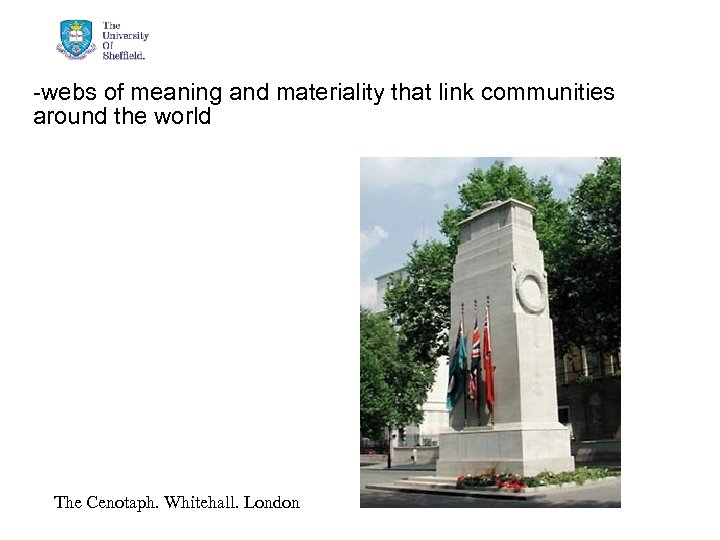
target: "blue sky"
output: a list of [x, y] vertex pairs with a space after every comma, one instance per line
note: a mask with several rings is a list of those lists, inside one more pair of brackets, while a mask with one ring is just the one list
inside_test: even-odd
[[487, 169], [494, 161], [501, 160], [507, 165], [521, 165], [532, 179], [547, 176], [552, 183], [556, 197], [566, 198], [583, 175], [596, 170], [600, 158], [523, 158], [489, 157], [483, 158], [361, 158], [360, 221], [360, 295], [362, 305], [373, 308], [375, 301], [375, 277], [402, 267], [413, 242], [442, 237], [437, 224], [446, 205], [452, 207], [458, 204], [457, 187], [466, 180], [468, 174], [475, 168]]

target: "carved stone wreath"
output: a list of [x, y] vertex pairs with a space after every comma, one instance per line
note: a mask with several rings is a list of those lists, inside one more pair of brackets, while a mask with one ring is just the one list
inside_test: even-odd
[[[516, 278], [515, 288], [517, 297], [523, 309], [529, 313], [538, 314], [543, 312], [547, 303], [547, 290], [545, 282], [542, 275], [533, 270], [526, 270], [519, 273]], [[539, 298], [531, 298], [527, 293], [527, 287], [536, 287], [539, 294]]]

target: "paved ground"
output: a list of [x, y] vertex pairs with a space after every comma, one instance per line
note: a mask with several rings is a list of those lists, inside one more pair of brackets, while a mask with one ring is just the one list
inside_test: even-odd
[[[360, 506], [364, 508], [379, 507], [459, 508], [466, 507], [478, 508], [519, 507], [576, 507], [580, 508], [603, 507], [620, 507], [620, 481], [605, 484], [593, 485], [561, 490], [548, 494], [543, 498], [523, 501], [475, 498], [443, 495], [435, 495], [369, 490], [364, 487], [369, 484], [377, 484], [390, 482], [416, 475], [406, 470], [392, 470], [361, 467], [360, 472], [361, 481], [360, 498]], [[419, 471], [418, 475], [427, 475], [428, 471]]]

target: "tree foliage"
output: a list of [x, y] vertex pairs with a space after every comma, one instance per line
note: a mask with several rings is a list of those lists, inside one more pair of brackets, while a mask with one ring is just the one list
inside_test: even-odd
[[533, 182], [522, 168], [515, 166], [506, 167], [503, 162], [497, 161], [486, 171], [475, 169], [468, 176], [467, 182], [459, 186], [458, 192], [460, 203], [459, 207], [446, 209], [439, 223], [441, 231], [448, 239], [453, 256], [457, 248], [459, 233], [458, 223], [488, 202], [497, 200], [501, 201], [511, 198], [527, 203], [535, 207], [534, 222], [541, 248], [547, 253], [555, 248], [563, 237], [568, 218], [568, 204], [553, 197], [552, 185], [546, 177]]
[[[614, 352], [620, 349], [620, 159], [604, 158], [595, 173], [586, 175], [576, 187], [567, 201], [554, 197], [552, 185], [546, 177], [533, 181], [522, 168], [496, 162], [487, 170], [475, 169], [458, 189], [459, 206], [445, 209], [439, 225], [448, 242], [431, 241], [422, 245], [414, 244], [405, 269], [406, 278], [393, 281], [385, 296], [387, 311], [398, 332], [398, 344], [409, 369], [415, 371], [412, 403], [422, 404], [432, 384], [437, 357], [447, 353], [450, 318], [450, 290], [453, 266], [459, 239], [459, 223], [487, 202], [514, 198], [535, 207], [534, 224], [548, 275], [550, 312], [554, 321], [556, 352], [561, 353], [570, 345], [592, 345], [602, 352]], [[407, 414], [399, 423], [404, 426], [412, 414]]]
[[395, 416], [393, 402], [393, 393], [388, 374], [388, 367], [398, 362], [398, 351], [397, 336], [386, 318], [372, 314], [366, 310], [360, 310], [360, 387], [361, 435], [369, 438], [378, 439], [382, 438], [384, 430], [395, 422]]
[[422, 411], [420, 407], [426, 398], [428, 389], [435, 371], [412, 363], [400, 346], [401, 341], [385, 313], [374, 313], [361, 309], [360, 315], [361, 389], [361, 436], [376, 439], [384, 438], [388, 426], [405, 426], [422, 420]]
[[[447, 352], [447, 333], [450, 311], [449, 301], [452, 278], [452, 257], [447, 245], [437, 241], [429, 241], [422, 245], [414, 243], [405, 270], [406, 278], [392, 280], [384, 300], [390, 318], [397, 327], [403, 351], [410, 361], [419, 367], [434, 370], [438, 357]], [[428, 389], [433, 385], [430, 380]]]
[[591, 345], [601, 352], [614, 353], [620, 349], [620, 295], [621, 217], [621, 160], [617, 158], [604, 158], [595, 173], [586, 175], [575, 188], [570, 198], [570, 220], [557, 259], [556, 276], [553, 281], [556, 291], [557, 305], [553, 313], [556, 337], [561, 344]]
[[[545, 176], [536, 181], [530, 179], [522, 168], [515, 166], [506, 167], [503, 162], [497, 161], [486, 171], [475, 169], [469, 174], [466, 182], [459, 186], [458, 191], [460, 202], [459, 207], [446, 209], [439, 223], [441, 231], [448, 239], [447, 249], [451, 256], [447, 260], [448, 267], [437, 270], [451, 276], [459, 239], [459, 223], [488, 202], [512, 198], [535, 206], [534, 223], [541, 249], [545, 252], [546, 271], [552, 275], [556, 266], [556, 260], [565, 237], [569, 220], [569, 211], [568, 202], [554, 198], [552, 185]], [[448, 293], [442, 300], [442, 305], [434, 309], [446, 316], [443, 327], [448, 328], [450, 323], [449, 310], [450, 306], [449, 283]], [[551, 309], [555, 299], [551, 289], [550, 299]]]
[[391, 279], [391, 284], [384, 297], [387, 313], [397, 333], [398, 353], [397, 362], [386, 364], [386, 379], [395, 394], [392, 423], [397, 426], [405, 426], [421, 422], [423, 418], [422, 406], [434, 382], [438, 359], [447, 350], [447, 324], [449, 320], [449, 299], [452, 274], [451, 256], [447, 245], [435, 240], [422, 245], [414, 244], [404, 273], [408, 277]]

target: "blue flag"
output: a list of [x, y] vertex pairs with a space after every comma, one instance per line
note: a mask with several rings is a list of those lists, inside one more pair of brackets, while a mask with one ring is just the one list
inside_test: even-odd
[[462, 320], [461, 320], [458, 330], [454, 352], [449, 365], [449, 382], [447, 394], [447, 407], [450, 411], [454, 407], [460, 397], [463, 395], [465, 383], [465, 374], [467, 354], [465, 344], [465, 339]]

